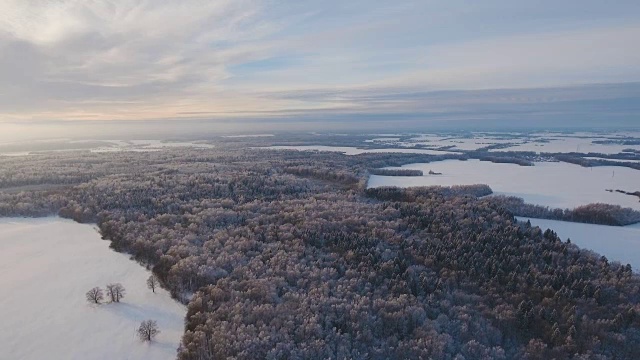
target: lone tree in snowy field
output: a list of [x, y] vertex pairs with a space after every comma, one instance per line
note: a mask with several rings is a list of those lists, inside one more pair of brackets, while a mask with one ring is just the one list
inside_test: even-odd
[[139, 336], [142, 341], [152, 341], [155, 337], [160, 331], [155, 320], [144, 320], [140, 325], [137, 331]]
[[124, 298], [125, 292], [125, 288], [119, 283], [114, 283], [106, 285], [106, 290], [107, 294], [110, 298], [111, 302], [120, 302], [121, 299]]
[[86, 298], [88, 302], [98, 304], [104, 299], [104, 295], [102, 289], [98, 287], [94, 287], [86, 293]]
[[155, 289], [158, 285], [158, 278], [154, 275], [152, 274], [147, 280], [146, 282], [149, 289], [151, 289], [155, 294]]

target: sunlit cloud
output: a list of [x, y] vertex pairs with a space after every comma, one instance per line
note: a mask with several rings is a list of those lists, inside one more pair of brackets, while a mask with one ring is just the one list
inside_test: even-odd
[[[482, 111], [468, 94], [469, 90], [518, 89], [491, 99], [491, 92], [482, 93], [483, 104], [499, 104], [509, 97], [512, 104], [557, 102], [581, 92], [594, 99], [592, 84], [640, 82], [640, 50], [632, 44], [640, 35], [640, 5], [633, 1], [622, 1], [615, 8], [597, 1], [521, 4], [506, 1], [466, 2], [407, 1], [396, 4], [380, 1], [276, 2], [263, 0], [162, 2], [137, 0], [90, 1], [72, 0], [6, 0], [0, 4], [0, 120], [117, 120], [294, 116], [307, 117], [376, 113], [416, 115], [451, 112], [460, 108]], [[534, 91], [529, 98], [522, 89], [556, 87], [552, 101]], [[638, 96], [627, 87], [619, 85], [615, 93], [624, 98]], [[434, 99], [434, 92], [449, 91], [446, 101]], [[601, 90], [595, 100], [611, 98]]]

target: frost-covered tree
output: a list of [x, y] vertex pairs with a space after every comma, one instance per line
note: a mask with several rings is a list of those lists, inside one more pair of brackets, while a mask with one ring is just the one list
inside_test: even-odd
[[91, 303], [99, 304], [104, 298], [103, 290], [99, 287], [95, 287], [91, 289], [86, 293], [86, 300]]
[[146, 281], [147, 287], [150, 289], [155, 293], [155, 290], [158, 285], [158, 280], [156, 276], [152, 274], [149, 277]]
[[137, 331], [139, 337], [142, 341], [146, 341], [150, 342], [161, 332], [158, 328], [157, 322], [154, 320], [146, 320], [141, 322], [140, 326]]
[[125, 288], [119, 283], [111, 283], [106, 285], [106, 292], [108, 297], [109, 295], [111, 303], [112, 302], [120, 302], [121, 299], [124, 298], [125, 292]]

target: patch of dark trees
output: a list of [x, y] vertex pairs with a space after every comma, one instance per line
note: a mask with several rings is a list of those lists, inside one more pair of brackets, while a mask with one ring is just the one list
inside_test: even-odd
[[[636, 197], [640, 198], [640, 191], [631, 192], [617, 189], [615, 192], [623, 194], [632, 196], [636, 196]], [[610, 189], [605, 190], [609, 192], [614, 192], [614, 190]]]
[[624, 208], [618, 205], [614, 205], [599, 203], [588, 204], [571, 209], [550, 208], [546, 206], [536, 205], [525, 203], [523, 199], [516, 197], [499, 195], [491, 198], [492, 201], [506, 209], [516, 216], [556, 220], [584, 223], [617, 226], [624, 226], [634, 224], [640, 222], [640, 212], [629, 208]]
[[446, 197], [452, 197], [467, 196], [480, 197], [490, 195], [493, 193], [491, 188], [487, 185], [483, 184], [477, 184], [475, 185], [436, 186], [422, 187], [413, 187], [405, 189], [391, 186], [371, 188], [364, 190], [367, 196], [386, 201], [413, 201], [418, 198], [427, 194], [437, 194]]
[[592, 141], [592, 143], [597, 144], [602, 144], [609, 145], [613, 144], [626, 145], [640, 145], [640, 139], [636, 138], [629, 138], [625, 139], [614, 139], [600, 140], [596, 140]]
[[611, 155], [589, 153], [587, 156], [592, 157], [604, 157], [601, 159], [586, 159], [584, 154], [559, 154], [553, 155], [557, 160], [578, 165], [585, 167], [604, 166], [617, 166], [630, 168], [640, 170], [640, 162], [630, 161], [620, 161], [608, 160], [607, 157], [610, 159], [627, 160], [640, 160], [640, 159], [637, 155], [631, 156], [621, 156], [611, 157]]
[[391, 176], [423, 176], [424, 174], [422, 170], [404, 169], [369, 169], [369, 173], [372, 175]]

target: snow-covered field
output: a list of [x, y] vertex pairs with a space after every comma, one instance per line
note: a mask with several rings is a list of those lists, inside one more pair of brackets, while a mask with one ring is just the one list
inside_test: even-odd
[[[618, 261], [623, 264], [631, 264], [635, 272], [640, 268], [640, 224], [622, 227], [575, 223], [562, 221], [529, 218], [533, 226], [539, 226], [543, 231], [549, 228], [553, 230], [564, 240], [570, 238], [572, 242], [582, 248], [590, 249], [600, 254], [605, 256], [611, 261]], [[522, 221], [527, 221], [528, 218], [517, 218]]]
[[[215, 145], [199, 141], [174, 141], [152, 140], [64, 140], [58, 141], [50, 141], [51, 149], [43, 149], [30, 151], [6, 152], [0, 151], [0, 156], [24, 156], [42, 153], [50, 153], [66, 151], [88, 151], [97, 153], [129, 151], [134, 152], [160, 151], [166, 148], [179, 148], [183, 147], [204, 149], [216, 147]], [[104, 145], [88, 146], [85, 145], [92, 142]]]
[[165, 148], [177, 148], [181, 147], [202, 148], [214, 148], [215, 146], [211, 144], [190, 141], [182, 142], [171, 141], [151, 140], [133, 140], [127, 141], [113, 140], [113, 147], [104, 147], [93, 149], [90, 152], [109, 152], [132, 151], [159, 151]]
[[432, 150], [426, 149], [396, 149], [398, 148], [390, 149], [361, 149], [354, 147], [320, 146], [322, 145], [306, 145], [304, 146], [276, 146], [264, 147], [260, 149], [281, 150], [315, 151], [326, 152], [338, 152], [347, 155], [356, 155], [366, 153], [399, 153], [422, 154], [436, 155], [451, 154], [453, 152]]
[[588, 138], [554, 137], [548, 138], [549, 142], [545, 143], [533, 142], [528, 142], [501, 149], [496, 149], [491, 151], [530, 151], [537, 152], [560, 153], [570, 153], [572, 152], [587, 153], [617, 154], [626, 149], [631, 149], [640, 150], [640, 146], [636, 145], [606, 144], [591, 143], [596, 139]]
[[[617, 154], [626, 149], [640, 150], [640, 145], [606, 144], [593, 143], [599, 140], [621, 140], [627, 137], [636, 137], [640, 136], [638, 132], [600, 133], [579, 132], [573, 133], [553, 133], [549, 132], [541, 133], [522, 134], [506, 133], [475, 133], [471, 134], [465, 133], [459, 135], [453, 134], [446, 135], [440, 134], [414, 134], [411, 138], [404, 140], [387, 139], [384, 144], [391, 145], [396, 145], [400, 147], [412, 147], [416, 145], [421, 145], [430, 148], [437, 148], [447, 146], [455, 146], [450, 150], [476, 150], [490, 145], [503, 144], [508, 147], [501, 149], [494, 149], [490, 151], [525, 151], [559, 153], [568, 153], [572, 152], [589, 153]], [[373, 142], [379, 139], [372, 139], [365, 142]]]
[[[123, 254], [108, 249], [109, 242], [101, 239], [94, 227], [58, 218], [23, 219], [6, 218], [0, 220], [0, 313], [0, 359], [14, 360], [130, 359], [174, 359], [183, 329], [183, 324], [186, 308], [171, 299], [168, 293], [161, 289], [154, 294], [144, 284], [150, 273]], [[104, 287], [109, 282], [121, 282], [127, 290], [122, 303], [91, 305], [85, 301], [85, 293], [94, 286]], [[135, 331], [142, 320], [155, 319], [161, 332], [154, 343], [142, 343], [136, 337]]]
[[[478, 184], [487, 184], [493, 189], [494, 193], [522, 197], [526, 202], [557, 208], [572, 208], [590, 203], [602, 202], [640, 210], [640, 203], [637, 197], [606, 191], [607, 189], [631, 191], [640, 191], [640, 171], [624, 167], [610, 166], [587, 168], [563, 162], [541, 162], [529, 167], [512, 164], [496, 163], [476, 160], [460, 161], [455, 159], [431, 163], [405, 165], [400, 168], [422, 170], [425, 175], [416, 177], [396, 176], [383, 176], [373, 175], [369, 178], [368, 187], [391, 186], [403, 187], [439, 185], [444, 186]], [[428, 175], [429, 170], [442, 173], [442, 175]]]
[[408, 147], [412, 147], [416, 145], [422, 145], [432, 148], [436, 148], [450, 146], [455, 146], [454, 150], [476, 150], [494, 144], [503, 144], [521, 141], [517, 139], [506, 139], [480, 135], [472, 137], [462, 136], [445, 136], [434, 134], [423, 134], [412, 138], [406, 141], [397, 142], [399, 146]]

